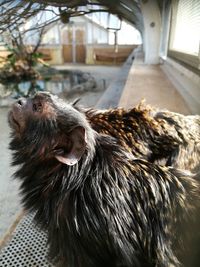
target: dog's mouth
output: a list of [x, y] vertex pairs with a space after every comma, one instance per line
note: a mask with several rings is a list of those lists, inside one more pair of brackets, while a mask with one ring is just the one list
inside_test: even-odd
[[20, 129], [20, 124], [16, 119], [13, 114], [13, 112], [10, 112], [9, 117], [9, 122], [11, 126], [15, 128]]
[[15, 103], [12, 107], [12, 108], [9, 113], [8, 116], [8, 121], [11, 127], [12, 128], [16, 131], [19, 132], [22, 126], [22, 122], [21, 124], [22, 118], [22, 110], [21, 106], [17, 103]]

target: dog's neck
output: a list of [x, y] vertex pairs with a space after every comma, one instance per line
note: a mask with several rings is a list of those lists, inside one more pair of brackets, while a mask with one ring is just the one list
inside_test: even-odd
[[[59, 203], [63, 201], [59, 196], [54, 193], [60, 191], [60, 192], [65, 191], [65, 196], [70, 194], [85, 187], [85, 183], [98, 183], [97, 179], [102, 179], [105, 175], [109, 175], [110, 172], [116, 172], [116, 164], [122, 161], [123, 165], [127, 160], [127, 154], [116, 142], [114, 138], [92, 132], [90, 137], [93, 143], [88, 146], [86, 152], [78, 163], [73, 166], [68, 166], [58, 162], [54, 159], [45, 162], [31, 162], [28, 158], [14, 175], [22, 181], [21, 187], [24, 205], [27, 210], [37, 210], [37, 217], [40, 222], [44, 221], [44, 218], [50, 218], [49, 213], [51, 208], [48, 203]], [[46, 202], [49, 206], [44, 206]]]

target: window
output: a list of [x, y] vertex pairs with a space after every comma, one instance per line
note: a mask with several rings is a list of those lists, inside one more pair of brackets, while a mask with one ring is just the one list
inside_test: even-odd
[[200, 69], [200, 0], [182, 0], [176, 1], [174, 0], [172, 8], [172, 23], [170, 36], [169, 55], [175, 58], [196, 68]]

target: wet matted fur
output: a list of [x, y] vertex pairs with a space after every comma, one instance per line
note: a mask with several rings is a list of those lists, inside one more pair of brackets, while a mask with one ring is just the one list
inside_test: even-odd
[[[71, 105], [65, 103], [60, 99], [47, 93], [40, 93], [32, 98], [20, 100], [14, 104], [9, 114], [9, 121], [12, 131], [10, 147], [13, 152], [13, 164], [19, 166], [15, 176], [21, 180], [21, 190], [23, 206], [28, 210], [36, 212], [35, 218], [37, 223], [47, 230], [51, 256], [60, 259], [62, 266], [75, 267], [164, 267], [179, 266], [182, 260], [186, 266], [197, 266], [195, 255], [198, 255], [198, 233], [194, 230], [196, 239], [194, 244], [192, 239], [186, 242], [187, 235], [191, 235], [191, 230], [199, 229], [199, 223], [195, 216], [199, 209], [199, 184], [198, 179], [189, 173], [171, 168], [162, 167], [144, 160], [135, 158], [132, 154], [128, 154], [126, 149], [119, 145], [115, 139], [107, 135], [99, 134], [92, 129], [85, 115]], [[184, 259], [183, 255], [187, 255]]]
[[165, 110], [158, 110], [141, 103], [142, 104], [128, 110], [120, 108], [105, 110], [85, 109], [84, 112], [90, 124], [95, 131], [115, 137], [121, 145], [135, 156], [152, 162], [161, 163], [164, 165], [194, 171], [200, 170], [200, 115], [190, 115], [186, 116], [181, 114], [172, 112]]

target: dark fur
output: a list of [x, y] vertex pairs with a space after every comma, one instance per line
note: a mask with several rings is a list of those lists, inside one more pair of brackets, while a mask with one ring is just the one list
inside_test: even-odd
[[122, 145], [136, 157], [145, 159], [152, 162], [160, 163], [178, 168], [194, 171], [200, 170], [200, 116], [196, 115], [187, 116], [169, 111], [159, 111], [142, 104], [137, 107], [127, 110], [121, 108], [106, 110], [98, 110], [92, 109], [84, 111], [93, 129], [100, 133], [104, 133], [115, 137], [118, 141], [118, 143]]
[[[162, 267], [179, 266], [179, 260], [182, 260], [181, 251], [185, 251], [180, 243], [185, 241], [183, 232], [190, 233], [188, 225], [200, 227], [196, 224], [195, 215], [199, 207], [199, 183], [192, 175], [170, 168], [162, 167], [144, 160], [134, 158], [110, 136], [99, 134], [92, 130], [84, 115], [71, 106], [64, 103], [56, 97], [40, 93], [32, 99], [20, 101], [14, 105], [9, 117], [10, 124], [12, 129], [12, 140], [9, 147], [13, 150], [13, 165], [19, 165], [19, 169], [15, 174], [21, 181], [21, 190], [24, 206], [27, 210], [36, 212], [35, 218], [37, 223], [48, 232], [48, 238], [52, 257], [56, 257], [62, 260], [62, 266], [75, 267]], [[69, 154], [71, 160], [78, 161], [71, 166], [67, 166]], [[78, 149], [74, 148], [74, 141], [79, 144]], [[67, 158], [67, 164], [62, 163], [63, 158]], [[72, 158], [70, 152], [75, 152]], [[191, 259], [186, 258], [191, 264]]]

